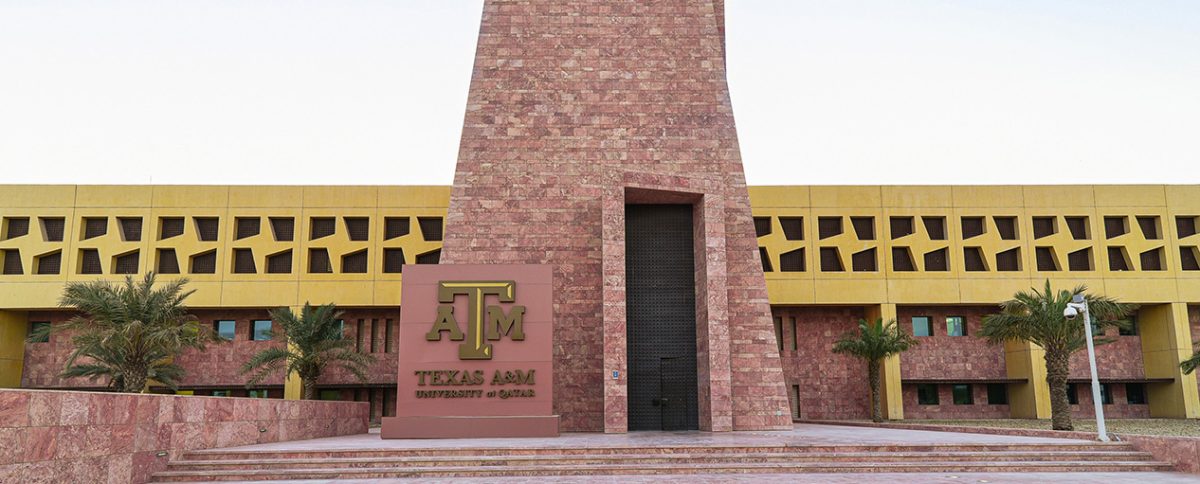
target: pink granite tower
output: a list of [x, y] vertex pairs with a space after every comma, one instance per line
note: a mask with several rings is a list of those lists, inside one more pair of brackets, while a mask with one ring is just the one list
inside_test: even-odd
[[[564, 430], [622, 432], [640, 427], [648, 408], [674, 408], [682, 398], [640, 399], [648, 377], [661, 387], [683, 381], [691, 393], [691, 427], [712, 431], [790, 428], [790, 414], [742, 166], [726, 77], [722, 0], [486, 0], [447, 223], [442, 263], [529, 263], [554, 265], [555, 406]], [[631, 339], [645, 337], [684, 339], [692, 355], [662, 355], [662, 366], [647, 367], [640, 352], [662, 346], [656, 340], [637, 346]], [[645, 260], [682, 243], [688, 250], [684, 257], [663, 257], [662, 288], [656, 267], [631, 263], [626, 251], [641, 251]], [[687, 268], [686, 287], [667, 283], [670, 263]], [[686, 312], [663, 313], [681, 301], [664, 296], [681, 287], [688, 293]], [[672, 361], [687, 361], [685, 375], [667, 367]], [[693, 326], [655, 323], [680, 318], [695, 322]], [[642, 209], [657, 204], [676, 208], [665, 212]]]

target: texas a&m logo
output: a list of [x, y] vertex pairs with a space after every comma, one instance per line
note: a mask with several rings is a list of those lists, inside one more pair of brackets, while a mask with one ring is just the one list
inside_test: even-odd
[[[484, 341], [498, 341], [506, 334], [511, 340], [520, 341], [525, 339], [522, 324], [526, 307], [514, 304], [506, 315], [502, 306], [486, 305], [486, 296], [495, 295], [501, 303], [515, 302], [515, 281], [441, 281], [438, 287], [438, 299], [440, 303], [436, 319], [426, 337], [427, 341], [441, 341], [443, 332], [448, 332], [450, 341], [464, 341], [459, 346], [459, 360], [489, 360], [493, 357], [492, 344]], [[454, 313], [455, 297], [467, 295], [468, 312], [466, 334], [462, 331]]]

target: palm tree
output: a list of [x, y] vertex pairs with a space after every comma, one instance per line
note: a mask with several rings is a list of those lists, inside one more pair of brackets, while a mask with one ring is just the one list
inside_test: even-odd
[[843, 334], [834, 344], [833, 353], [847, 354], [866, 361], [867, 365], [872, 418], [873, 422], [883, 422], [880, 398], [880, 365], [885, 358], [907, 350], [919, 343], [910, 335], [900, 330], [895, 320], [888, 321], [885, 325], [882, 319], [877, 319], [873, 324], [862, 318], [858, 324], [858, 332], [852, 331]]
[[137, 393], [145, 392], [151, 379], [174, 390], [186, 371], [172, 361], [185, 349], [191, 348], [203, 351], [207, 342], [216, 341], [215, 335], [188, 313], [183, 301], [195, 291], [183, 290], [188, 280], [179, 278], [156, 287], [156, 275], [150, 271], [139, 281], [128, 275], [122, 285], [106, 281], [68, 282], [60, 301], [61, 306], [75, 309], [80, 313], [63, 324], [46, 326], [34, 331], [29, 337], [30, 341], [44, 340], [52, 332], [70, 331], [73, 348], [60, 377], [85, 377], [92, 381], [108, 377], [110, 388], [120, 392]]
[[[287, 374], [296, 373], [302, 382], [302, 398], [308, 400], [315, 399], [317, 381], [328, 365], [335, 364], [347, 370], [361, 381], [367, 381], [366, 371], [369, 364], [375, 361], [374, 356], [353, 351], [354, 341], [343, 338], [340, 321], [341, 313], [333, 303], [314, 307], [306, 302], [299, 317], [287, 307], [270, 311], [272, 319], [282, 327], [282, 334], [287, 336], [287, 344], [266, 349], [256, 354], [241, 367], [241, 374], [254, 372], [247, 383], [247, 387], [256, 385], [281, 368], [286, 368]], [[272, 331], [272, 336], [279, 336], [280, 332]]]
[[[1023, 341], [1032, 343], [1043, 348], [1050, 394], [1052, 425], [1053, 430], [1073, 430], [1067, 393], [1067, 380], [1070, 374], [1069, 361], [1071, 354], [1086, 346], [1085, 332], [1082, 321], [1066, 319], [1062, 314], [1075, 295], [1083, 295], [1088, 305], [1095, 327], [1103, 329], [1110, 326], [1127, 327], [1129, 323], [1123, 319], [1135, 310], [1136, 306], [1121, 303], [1111, 298], [1087, 294], [1087, 286], [1080, 285], [1071, 290], [1054, 291], [1048, 279], [1042, 292], [1034, 288], [1016, 293], [1011, 300], [1001, 303], [1001, 313], [984, 316], [980, 335], [993, 344], [999, 344], [1009, 341]], [[1104, 344], [1113, 340], [1094, 336], [1093, 344]]]
[[[1200, 350], [1199, 352], [1194, 353], [1192, 357], [1182, 362], [1181, 362], [1180, 366], [1185, 374], [1190, 374], [1194, 372], [1200, 365]], [[1193, 344], [1196, 345], [1200, 345], [1200, 341], [1198, 341]]]

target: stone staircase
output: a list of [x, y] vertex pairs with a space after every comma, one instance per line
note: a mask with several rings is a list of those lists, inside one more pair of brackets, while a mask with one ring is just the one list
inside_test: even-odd
[[530, 447], [311, 450], [305, 451], [281, 451], [212, 449], [188, 452], [168, 464], [167, 470], [153, 475], [152, 482], [186, 482], [263, 480], [426, 478], [540, 476], [795, 473], [924, 472], [1070, 472], [1171, 471], [1170, 464], [1153, 461], [1150, 454], [1138, 451], [1126, 443], [1061, 443], [1003, 444], [828, 445], [652, 446]]

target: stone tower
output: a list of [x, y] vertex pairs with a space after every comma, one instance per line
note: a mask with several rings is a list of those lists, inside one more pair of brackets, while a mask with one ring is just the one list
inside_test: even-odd
[[723, 0], [487, 0], [484, 8], [447, 224], [441, 263], [543, 263], [555, 266], [555, 411], [562, 415], [562, 430], [623, 432], [628, 428], [626, 264], [626, 206], [632, 204], [692, 205], [695, 272], [695, 325], [699, 428], [713, 431], [790, 428], [790, 414], [752, 218], [726, 78]]

